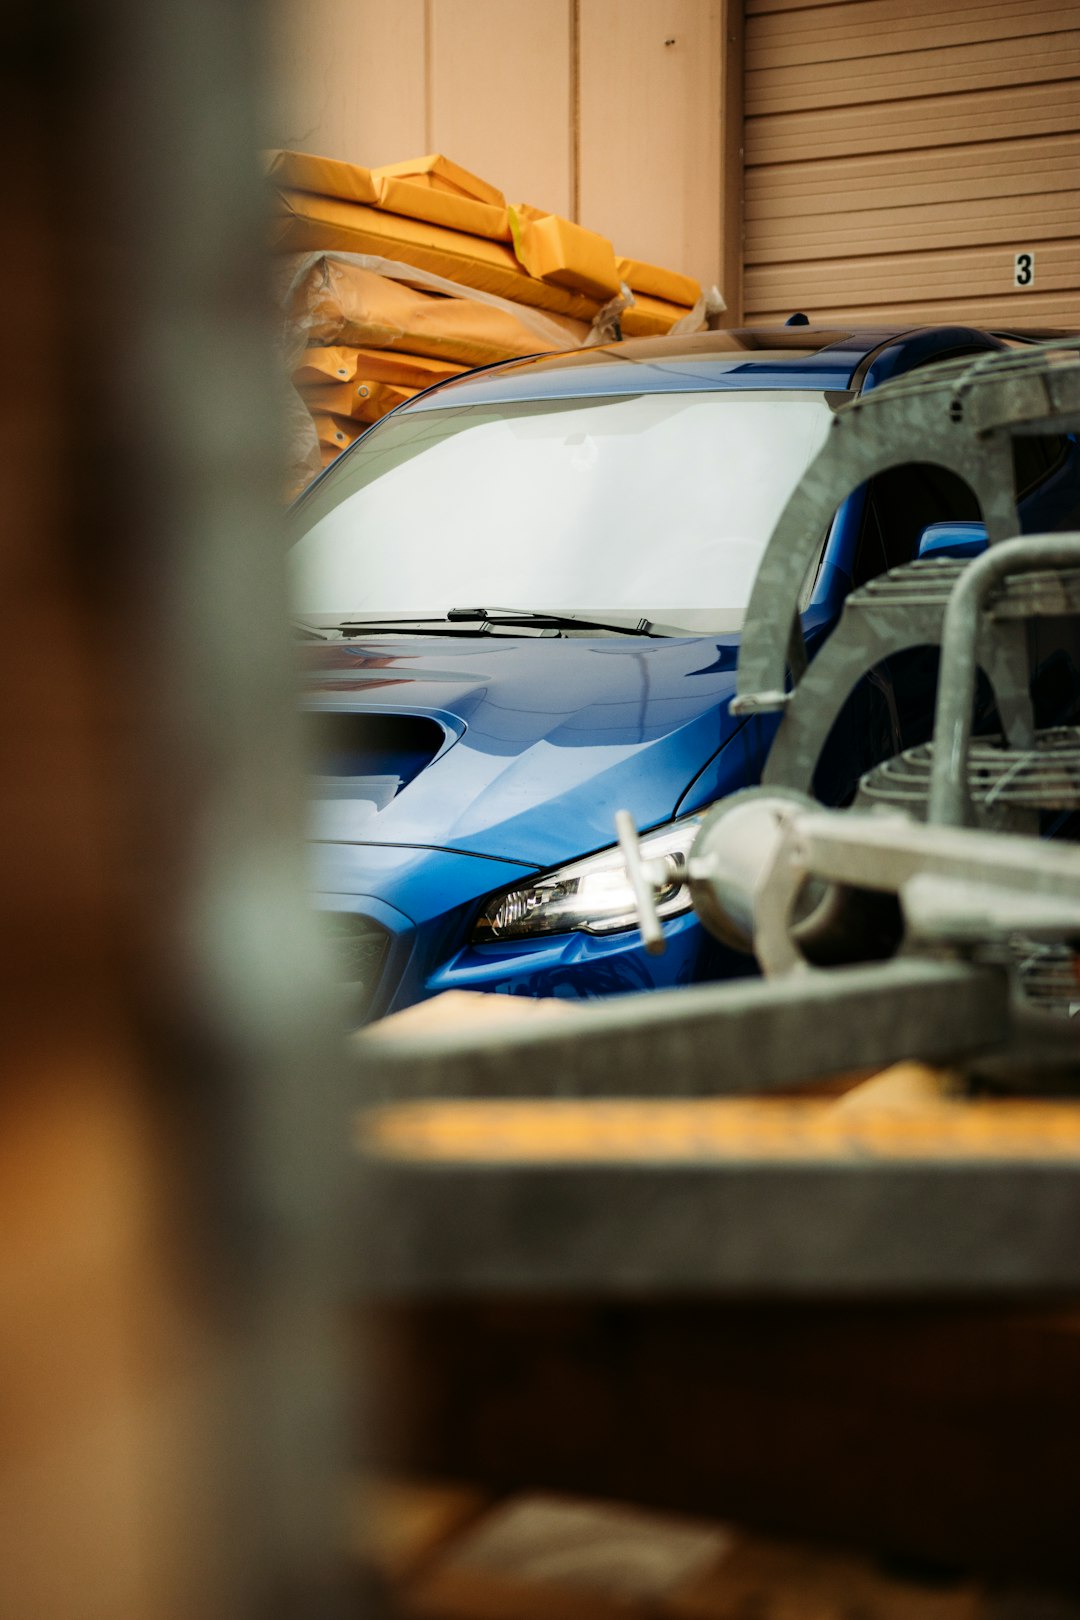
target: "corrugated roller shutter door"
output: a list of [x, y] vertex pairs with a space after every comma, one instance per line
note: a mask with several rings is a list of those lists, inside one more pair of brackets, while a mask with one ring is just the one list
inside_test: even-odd
[[[774, 321], [802, 309], [815, 320], [918, 323], [958, 320], [997, 325], [1080, 325], [1080, 5], [1077, 0], [746, 0], [745, 303], [749, 321]], [[1030, 274], [1019, 254], [1033, 258], [1029, 286], [1016, 287]]]

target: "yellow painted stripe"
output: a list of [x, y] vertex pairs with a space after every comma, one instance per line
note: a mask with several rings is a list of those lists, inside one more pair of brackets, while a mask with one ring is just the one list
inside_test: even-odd
[[942, 1104], [911, 1112], [849, 1112], [823, 1101], [681, 1100], [677, 1101], [465, 1101], [401, 1104], [372, 1109], [357, 1116], [355, 1139], [359, 1149], [383, 1159], [429, 1163], [664, 1163], [844, 1159], [855, 1163], [866, 1160], [1067, 1160], [1080, 1167], [1080, 1105], [1010, 1101]]

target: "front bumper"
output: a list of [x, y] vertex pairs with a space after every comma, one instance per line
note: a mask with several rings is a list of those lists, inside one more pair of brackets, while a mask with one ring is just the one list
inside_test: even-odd
[[598, 936], [576, 932], [498, 943], [470, 944], [469, 933], [482, 902], [493, 892], [531, 875], [534, 868], [450, 851], [373, 845], [313, 844], [317, 906], [329, 915], [352, 1022], [368, 1021], [450, 989], [543, 997], [584, 999], [734, 976], [755, 971], [751, 960], [726, 950], [707, 935], [691, 912], [665, 923], [667, 949], [661, 957], [646, 954], [636, 929]]

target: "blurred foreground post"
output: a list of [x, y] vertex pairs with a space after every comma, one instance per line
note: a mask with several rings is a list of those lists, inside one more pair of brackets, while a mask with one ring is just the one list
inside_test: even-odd
[[0, 1613], [30, 1620], [324, 1615], [337, 1611], [335, 1463], [342, 1436], [327, 1328], [341, 1130], [335, 1052], [304, 893], [301, 784], [276, 496], [281, 482], [256, 164], [256, 5], [247, 0], [91, 0], [9, 11], [0, 111], [5, 149], [0, 447], [5, 505], [0, 697], [3, 984], [0, 1197]]

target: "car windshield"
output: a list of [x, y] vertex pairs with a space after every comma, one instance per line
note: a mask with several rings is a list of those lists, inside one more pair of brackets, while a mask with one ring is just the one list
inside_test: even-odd
[[409, 411], [388, 418], [297, 511], [302, 533], [293, 549], [295, 610], [301, 617], [352, 620], [441, 616], [455, 606], [474, 604], [603, 618], [629, 615], [689, 633], [738, 630], [769, 534], [798, 480], [823, 444], [832, 413], [822, 393], [796, 390], [724, 391], [502, 403]]

